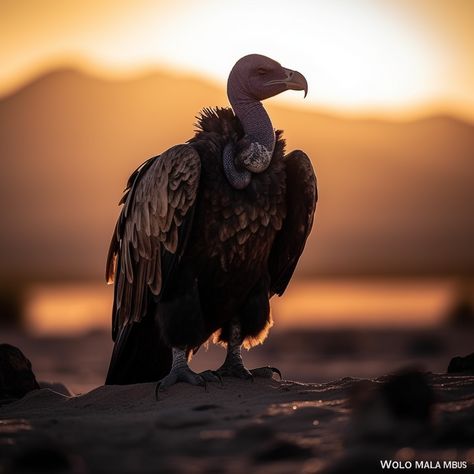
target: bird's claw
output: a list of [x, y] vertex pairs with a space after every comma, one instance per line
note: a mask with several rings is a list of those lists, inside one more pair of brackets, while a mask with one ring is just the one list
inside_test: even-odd
[[267, 367], [263, 367], [252, 369], [251, 368], [250, 373], [255, 377], [263, 378], [267, 378], [269, 379], [273, 378], [273, 375], [276, 374], [279, 376], [280, 380], [282, 380], [282, 375], [279, 369], [269, 366], [265, 366]]
[[216, 372], [219, 376], [224, 377], [233, 377], [243, 379], [249, 379], [253, 381], [253, 376], [251, 372], [242, 364], [228, 364], [224, 363]]
[[225, 364], [216, 371], [220, 376], [227, 377], [234, 377], [254, 381], [254, 377], [272, 379], [274, 374], [277, 374], [282, 381], [282, 376], [280, 370], [274, 367], [269, 367], [271, 366], [257, 368], [249, 370], [242, 364]]
[[204, 388], [207, 393], [207, 382], [220, 382], [222, 385], [222, 379], [220, 375], [210, 370], [205, 371], [199, 374], [194, 372], [188, 367], [183, 367], [176, 369], [172, 369], [169, 374], [157, 382], [155, 390], [155, 398], [158, 400], [159, 393], [165, 391], [173, 385], [179, 382], [184, 382], [192, 385], [205, 387]]

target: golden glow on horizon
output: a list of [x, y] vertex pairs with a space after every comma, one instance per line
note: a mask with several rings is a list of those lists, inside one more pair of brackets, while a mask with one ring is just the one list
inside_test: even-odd
[[[282, 299], [275, 297], [271, 300], [272, 313], [278, 329], [301, 327], [431, 327], [441, 323], [453, 300], [454, 291], [453, 282], [448, 280], [426, 281], [419, 280], [383, 281], [366, 280], [335, 280], [293, 281]], [[39, 285], [32, 288], [26, 308], [27, 326], [33, 334], [65, 334], [86, 332], [92, 329], [109, 329], [111, 320], [112, 288], [102, 283]]]
[[388, 282], [381, 280], [341, 280], [330, 281], [298, 281], [289, 286], [284, 298], [272, 300], [272, 308], [274, 316], [281, 328], [296, 326], [305, 327], [357, 327], [425, 327], [440, 324], [452, 303], [453, 293], [453, 286], [451, 282], [442, 280], [427, 282], [407, 279], [405, 280]]
[[64, 284], [55, 286], [39, 285], [33, 288], [29, 295], [25, 311], [29, 330], [36, 334], [63, 333], [78, 333], [93, 329], [108, 327], [110, 323], [111, 301], [111, 292], [107, 286], [91, 283], [86, 284]]
[[[474, 66], [471, 59], [474, 53], [474, 28], [469, 28], [469, 18], [474, 17], [474, 2], [463, 0], [444, 2], [440, 0], [347, 0], [339, 2], [297, 0], [291, 3], [273, 0], [229, 2], [206, 0], [201, 2], [140, 0], [136, 1], [88, 0], [78, 3], [47, 0], [36, 3], [21, 0], [7, 1], [3, 7], [0, 26], [4, 40], [1, 54], [0, 93], [4, 94], [37, 73], [54, 65], [86, 65], [93, 69], [118, 75], [144, 69], [170, 68], [199, 75], [223, 82], [236, 58], [251, 52], [260, 52], [278, 59], [283, 64], [300, 70], [307, 76], [310, 86], [307, 105], [355, 113], [399, 113], [443, 109], [474, 118]], [[299, 106], [304, 103], [298, 93], [286, 93], [281, 100], [292, 101], [297, 97]]]

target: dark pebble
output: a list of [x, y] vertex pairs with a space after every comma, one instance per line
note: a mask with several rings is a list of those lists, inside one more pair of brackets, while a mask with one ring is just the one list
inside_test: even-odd
[[449, 373], [453, 373], [467, 375], [474, 375], [474, 352], [464, 357], [454, 357], [450, 362], [447, 371]]
[[10, 400], [19, 399], [31, 391], [40, 388], [32, 369], [31, 363], [17, 347], [7, 344], [0, 344], [0, 400]]

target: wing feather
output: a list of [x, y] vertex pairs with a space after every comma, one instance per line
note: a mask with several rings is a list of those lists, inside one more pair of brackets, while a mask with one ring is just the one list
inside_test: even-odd
[[[145, 314], [149, 295], [161, 297], [167, 279], [171, 278], [176, 265], [184, 251], [187, 235], [190, 231], [193, 212], [199, 185], [201, 164], [198, 153], [189, 145], [177, 145], [162, 154], [147, 161], [134, 172], [129, 179], [122, 202], [123, 206], [114, 231], [107, 261], [106, 275], [108, 283], [115, 281], [113, 320], [113, 337], [115, 341], [119, 331], [128, 323], [141, 321]], [[164, 254], [170, 254], [164, 259]]]
[[285, 158], [286, 180], [286, 196], [287, 214], [283, 222], [274, 222], [275, 228], [281, 227], [273, 244], [269, 260], [269, 271], [271, 279], [270, 291], [272, 295], [277, 293], [280, 297], [285, 290], [292, 276], [312, 228], [317, 199], [317, 183], [315, 174], [310, 160], [304, 152], [297, 150], [288, 154]]

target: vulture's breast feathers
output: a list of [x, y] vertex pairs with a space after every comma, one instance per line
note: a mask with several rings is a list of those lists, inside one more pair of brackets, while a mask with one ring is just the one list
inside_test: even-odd
[[198, 151], [202, 165], [200, 188], [194, 229], [200, 233], [196, 237], [196, 257], [203, 256], [219, 263], [221, 269], [227, 272], [236, 269], [246, 269], [252, 272], [259, 271], [265, 267], [275, 235], [282, 227], [286, 214], [286, 178], [284, 162], [284, 150], [285, 144], [280, 131], [276, 131], [276, 141], [270, 166], [263, 173], [253, 174], [250, 184], [244, 189], [238, 190], [229, 185], [224, 173], [222, 154], [226, 145], [230, 142], [238, 148], [239, 142], [245, 136], [239, 120], [230, 109], [204, 109], [198, 120], [196, 135], [189, 143]]

